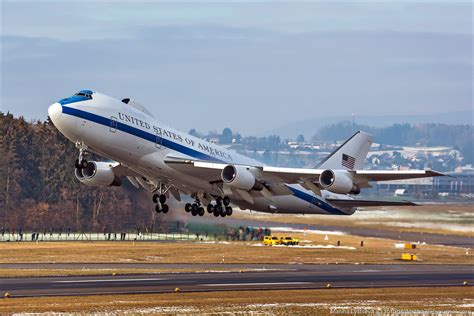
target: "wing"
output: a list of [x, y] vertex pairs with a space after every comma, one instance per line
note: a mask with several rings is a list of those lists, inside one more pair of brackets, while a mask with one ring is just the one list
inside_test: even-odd
[[[164, 160], [168, 165], [176, 170], [194, 177], [205, 179], [211, 183], [216, 183], [225, 195], [232, 195], [236, 193], [244, 200], [251, 204], [255, 203], [253, 197], [260, 196], [265, 196], [271, 200], [274, 196], [289, 195], [293, 192], [288, 188], [287, 184], [298, 183], [306, 189], [312, 191], [315, 195], [323, 196], [322, 191], [323, 187], [319, 182], [320, 175], [326, 170], [318, 169], [288, 168], [265, 166], [245, 166], [263, 186], [257, 191], [235, 188], [231, 188], [223, 183], [221, 176], [222, 171], [228, 164], [208, 162], [196, 160], [192, 160], [180, 157], [168, 157]], [[382, 181], [441, 176], [444, 174], [430, 170], [375, 171], [369, 170], [337, 170], [340, 172], [345, 172], [351, 177], [354, 184], [361, 188], [365, 188], [370, 187], [369, 181]], [[366, 200], [360, 199], [329, 199], [326, 200], [336, 207], [345, 208], [365, 207], [374, 206], [417, 205], [408, 201]]]
[[[277, 183], [297, 183], [305, 180], [317, 182], [322, 171], [325, 170], [313, 169], [289, 168], [285, 168], [262, 166], [250, 166], [257, 172], [257, 179], [268, 184]], [[220, 182], [222, 169], [223, 169], [229, 164], [207, 162], [176, 157], [167, 157], [164, 162], [174, 169], [192, 176], [206, 179], [210, 182]]]
[[[320, 175], [324, 170], [320, 169], [290, 168], [263, 166], [249, 166], [257, 169], [257, 176], [258, 180], [268, 183], [301, 183], [307, 182], [318, 183]], [[427, 177], [444, 176], [444, 174], [430, 170], [402, 170], [398, 171], [386, 170], [379, 171], [367, 170], [357, 170], [355, 171], [348, 171], [352, 176], [355, 183], [366, 183], [372, 181], [381, 181], [398, 180]], [[222, 169], [229, 164], [216, 163], [186, 159], [177, 157], [169, 157], [164, 161], [173, 168], [188, 174], [213, 181], [219, 181]]]

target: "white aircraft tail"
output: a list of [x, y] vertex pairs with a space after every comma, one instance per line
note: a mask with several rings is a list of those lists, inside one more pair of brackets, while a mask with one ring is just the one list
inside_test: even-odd
[[331, 169], [354, 170], [359, 170], [363, 169], [363, 165], [373, 140], [372, 136], [362, 131], [358, 131], [316, 166], [317, 169]]

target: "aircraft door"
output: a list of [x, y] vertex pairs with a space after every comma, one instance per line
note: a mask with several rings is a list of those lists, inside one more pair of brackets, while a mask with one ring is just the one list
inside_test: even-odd
[[111, 132], [115, 133], [117, 129], [117, 118], [113, 116], [111, 117], [110, 126], [110, 132]]
[[157, 149], [161, 149], [162, 141], [162, 132], [161, 128], [157, 128], [156, 130], [155, 128], [155, 146]]

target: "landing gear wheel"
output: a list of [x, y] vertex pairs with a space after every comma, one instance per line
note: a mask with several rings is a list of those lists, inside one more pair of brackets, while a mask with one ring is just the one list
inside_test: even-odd
[[227, 216], [231, 216], [233, 212], [232, 208], [229, 206], [228, 206], [224, 209], [226, 209], [226, 214]]
[[185, 207], [185, 211], [189, 213], [189, 211], [190, 213], [192, 209], [192, 205], [190, 203], [186, 203]]
[[208, 204], [207, 207], [207, 212], [209, 213], [213, 213], [214, 211], [214, 206], [212, 204]]
[[199, 211], [199, 207], [198, 205], [194, 203], [193, 205], [192, 203], [192, 208], [191, 212], [193, 216], [194, 216], [198, 215]]
[[162, 209], [161, 211], [160, 205], [157, 204], [155, 207], [155, 212], [157, 213], [161, 213]]
[[166, 195], [162, 194], [159, 196], [159, 201], [161, 204], [165, 204], [166, 200]]
[[205, 211], [203, 207], [200, 207], [198, 210], [198, 214], [199, 216], [203, 216], [205, 213]]
[[213, 214], [215, 217], [219, 217], [220, 214], [221, 213], [216, 210], [214, 210]]
[[226, 195], [223, 199], [223, 202], [224, 206], [228, 206], [230, 203], [230, 198], [227, 196]]
[[154, 194], [152, 198], [152, 200], [154, 203], [158, 203], [159, 194], [158, 196], [158, 194]]
[[79, 164], [80, 168], [83, 169], [87, 168], [88, 164], [87, 160], [86, 159], [82, 159]]
[[162, 207], [162, 211], [163, 213], [167, 213], [169, 210], [169, 206], [167, 204], [163, 204]]
[[219, 207], [219, 212], [221, 217], [225, 217], [226, 215], [226, 208], [222, 206]]

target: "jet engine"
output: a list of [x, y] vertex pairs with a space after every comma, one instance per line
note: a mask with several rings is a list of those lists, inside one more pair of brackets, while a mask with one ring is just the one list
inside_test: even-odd
[[121, 180], [113, 172], [111, 164], [106, 162], [99, 162], [89, 161], [86, 168], [80, 169], [75, 168], [75, 175], [78, 180], [87, 185], [94, 186], [121, 186]]
[[233, 188], [249, 191], [250, 190], [262, 191], [264, 185], [258, 181], [253, 174], [248, 166], [236, 165], [228, 165], [222, 169], [221, 177], [224, 183]]
[[319, 183], [323, 189], [330, 191], [334, 193], [343, 194], [360, 194], [360, 188], [356, 185], [353, 182], [352, 176], [347, 171], [341, 170], [331, 170], [329, 169], [322, 172], [319, 179]]

